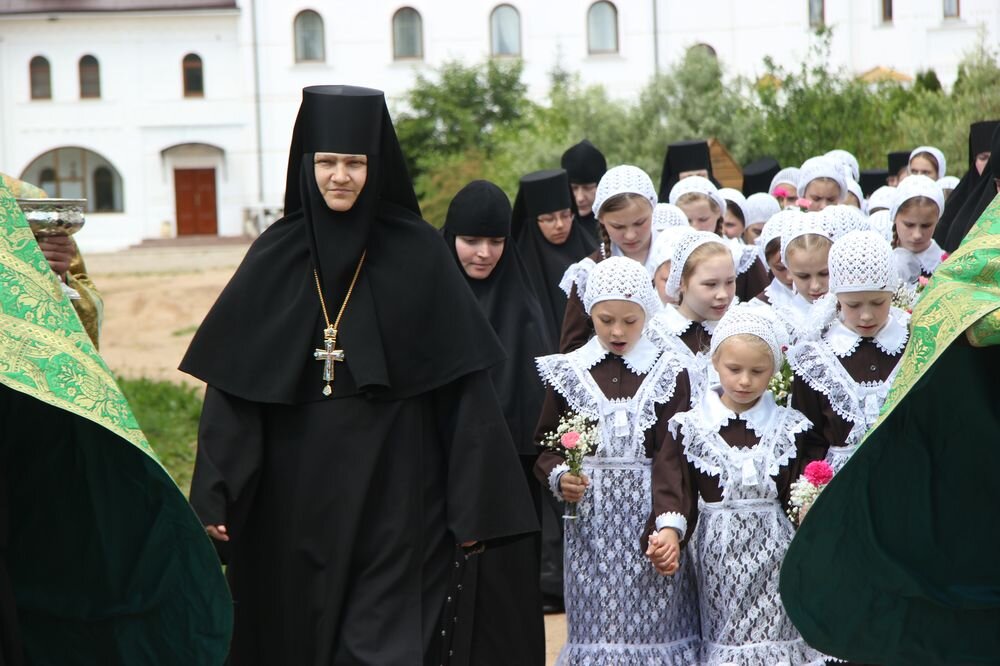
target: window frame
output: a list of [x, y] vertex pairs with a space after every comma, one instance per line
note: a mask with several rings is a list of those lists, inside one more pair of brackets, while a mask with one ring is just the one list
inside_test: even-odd
[[893, 23], [893, 0], [881, 0], [881, 22], [884, 24], [889, 24]]
[[[296, 64], [311, 63], [326, 63], [325, 27], [325, 22], [321, 14], [317, 11], [312, 9], [307, 8], [298, 12], [293, 19], [293, 42], [294, 60]], [[314, 15], [319, 20], [319, 35], [320, 55], [317, 59], [300, 57], [299, 48], [299, 20], [306, 14]]]
[[[597, 0], [588, 7], [586, 15], [586, 27], [588, 55], [613, 55], [620, 54], [621, 44], [619, 27], [619, 12], [617, 6], [609, 0]], [[590, 30], [590, 18], [595, 6], [604, 4], [610, 7], [613, 13], [615, 46], [614, 50], [596, 50], [593, 48]]]
[[[826, 5], [825, 0], [807, 0], [808, 5], [807, 7], [809, 27], [812, 29], [822, 28], [826, 26]], [[819, 15], [818, 19], [814, 19], [813, 12], [813, 3], [814, 1], [819, 3]]]
[[[420, 61], [424, 60], [424, 42], [423, 19], [421, 13], [415, 8], [409, 5], [399, 7], [393, 14], [390, 24], [392, 39], [393, 61]], [[417, 43], [418, 51], [416, 55], [400, 55], [396, 32], [396, 24], [401, 14], [406, 11], [411, 11], [417, 18]]]
[[[79, 94], [81, 99], [101, 99], [101, 88], [100, 65], [99, 60], [92, 54], [84, 54], [78, 61], [78, 72]], [[85, 93], [85, 67], [91, 68], [94, 79], [91, 83], [96, 89], [90, 93]], [[92, 64], [83, 62], [88, 58], [92, 61]]]
[[950, 0], [942, 0], [942, 17], [946, 20], [953, 20], [961, 18], [961, 0], [953, 0], [955, 9], [954, 13], [952, 14], [947, 13], [947, 5]]
[[[188, 52], [182, 59], [182, 86], [184, 98], [205, 98], [205, 93], [204, 66], [204, 62], [199, 54], [192, 52]], [[200, 90], [195, 90], [189, 89], [188, 71], [197, 68], [199, 74], [200, 86]], [[197, 59], [197, 63], [193, 60], [191, 58]]]
[[[32, 101], [39, 100], [52, 100], [52, 88], [51, 65], [50, 61], [43, 55], [37, 54], [29, 60], [29, 96]], [[41, 82], [36, 83], [36, 76], [40, 76], [44, 74], [45, 95], [36, 95], [36, 89]]]
[[[490, 57], [495, 58], [520, 58], [523, 54], [523, 35], [520, 11], [513, 5], [509, 3], [501, 3], [493, 7], [490, 13], [489, 18], [490, 52]], [[496, 49], [496, 45], [494, 41], [494, 19], [497, 12], [503, 8], [508, 8], [514, 11], [517, 19], [517, 51], [514, 53], [498, 53]]]

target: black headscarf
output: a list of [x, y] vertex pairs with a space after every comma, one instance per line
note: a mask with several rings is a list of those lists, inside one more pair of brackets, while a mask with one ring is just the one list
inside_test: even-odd
[[694, 171], [702, 169], [706, 169], [708, 173], [708, 179], [717, 187], [721, 187], [720, 183], [714, 178], [710, 151], [707, 141], [700, 139], [677, 142], [668, 145], [664, 160], [660, 183], [659, 196], [659, 202], [668, 202], [669, 192], [679, 179], [679, 174], [686, 171]]
[[[256, 241], [200, 327], [180, 367], [184, 371], [232, 395], [256, 402], [292, 404], [323, 400], [322, 363], [315, 360], [312, 351], [322, 346], [324, 323], [313, 270], [317, 270], [331, 321], [335, 320], [363, 251], [368, 254], [339, 329], [337, 347], [345, 351], [346, 362], [336, 364], [333, 399], [361, 393], [388, 399], [406, 398], [436, 388], [468, 373], [490, 367], [504, 358], [498, 341], [453, 262], [440, 235], [419, 217], [419, 209], [382, 91], [346, 86], [318, 86], [305, 88], [290, 147], [284, 217], [269, 228]], [[336, 213], [327, 207], [316, 184], [313, 164], [316, 151], [367, 155], [367, 182], [351, 210]]]
[[876, 190], [883, 186], [887, 185], [887, 180], [889, 173], [887, 169], [869, 169], [860, 171], [860, 179], [859, 184], [865, 197], [869, 197]]
[[598, 245], [575, 222], [567, 239], [562, 245], [553, 245], [545, 239], [537, 223], [538, 215], [571, 208], [571, 196], [568, 184], [568, 175], [564, 169], [535, 172], [522, 177], [511, 217], [512, 233], [546, 320], [546, 330], [551, 337], [549, 341], [554, 352], [557, 348], [568, 297], [558, 286], [567, 267], [592, 253]]
[[910, 151], [894, 151], [887, 154], [887, 160], [888, 174], [894, 176], [898, 174], [900, 170], [908, 167], [910, 158]]
[[561, 159], [561, 166], [567, 172], [570, 184], [583, 184], [598, 183], [607, 170], [607, 163], [603, 154], [589, 141], [585, 139], [564, 152]]
[[780, 164], [774, 157], [764, 157], [747, 164], [743, 169], [743, 183], [742, 192], [746, 197], [756, 193], [768, 193], [771, 181], [780, 172]]
[[[947, 199], [944, 211], [935, 230], [934, 238], [940, 246], [950, 252], [956, 248], [961, 239], [956, 236], [950, 241], [948, 240], [954, 220], [961, 210], [969, 200], [980, 179], [980, 175], [975, 169], [975, 156], [981, 152], [990, 151], [993, 134], [1000, 125], [1000, 120], [976, 122], [970, 126], [969, 139], [969, 167]], [[950, 249], [945, 246], [955, 242], [955, 247]], [[985, 132], [990, 132], [984, 137]]]
[[[1000, 179], [1000, 124], [995, 128], [991, 143], [991, 156], [982, 174], [977, 177], [975, 183], [965, 196], [960, 208], [947, 219], [948, 227], [945, 231], [944, 242], [938, 241], [942, 248], [949, 253], [955, 251], [979, 218], [997, 195], [996, 179]], [[950, 198], [944, 212], [949, 214]], [[935, 230], [935, 238], [937, 239], [939, 230]], [[939, 227], [945, 220], [939, 221]], [[975, 169], [970, 171], [975, 175]]]
[[505, 193], [492, 182], [477, 180], [466, 185], [450, 203], [442, 233], [455, 260], [461, 269], [455, 246], [456, 236], [506, 238], [504, 250], [492, 273], [485, 279], [465, 278], [505, 349], [507, 360], [491, 369], [490, 373], [518, 451], [524, 456], [536, 453], [533, 437], [545, 392], [537, 373], [534, 358], [551, 352], [545, 319], [516, 246], [511, 239], [511, 206]]

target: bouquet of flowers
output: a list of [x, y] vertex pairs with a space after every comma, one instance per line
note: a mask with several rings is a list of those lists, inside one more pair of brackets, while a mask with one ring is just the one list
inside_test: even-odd
[[780, 405], [788, 406], [791, 396], [791, 391], [793, 380], [793, 373], [786, 359], [782, 364], [780, 371], [772, 377], [768, 385], [768, 389], [772, 394], [776, 402]]
[[919, 299], [921, 294], [926, 287], [929, 281], [926, 277], [921, 276], [915, 284], [910, 284], [905, 282], [901, 282], [892, 296], [891, 305], [907, 312], [911, 314]]
[[801, 516], [813, 504], [820, 493], [833, 477], [833, 470], [826, 461], [814, 461], [807, 465], [799, 479], [792, 483], [790, 497], [791, 506], [788, 512], [789, 518], [797, 524], [801, 522]]
[[[571, 412], [561, 418], [556, 429], [545, 435], [541, 443], [544, 447], [554, 450], [564, 457], [570, 473], [576, 476], [582, 476], [583, 459], [592, 453], [598, 445], [599, 435], [598, 423], [595, 419]], [[567, 518], [575, 518], [576, 503], [567, 503]]]

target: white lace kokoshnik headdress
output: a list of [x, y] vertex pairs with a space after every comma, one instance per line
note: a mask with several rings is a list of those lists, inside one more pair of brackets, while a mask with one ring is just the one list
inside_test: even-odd
[[799, 167], [786, 167], [778, 172], [772, 180], [768, 192], [772, 195], [776, 188], [783, 184], [791, 185], [797, 189], [800, 172]]
[[911, 151], [909, 161], [912, 161], [913, 157], [921, 153], [927, 153], [931, 155], [935, 158], [938, 167], [937, 171], [938, 178], [944, 177], [946, 174], [946, 160], [944, 154], [939, 148], [932, 146], [920, 146]]
[[868, 202], [869, 212], [874, 208], [886, 209], [890, 209], [895, 198], [896, 188], [892, 186], [884, 185], [875, 190], [869, 198]]
[[834, 242], [829, 254], [829, 291], [834, 294], [865, 291], [895, 291], [898, 285], [899, 279], [892, 247], [880, 234], [872, 230], [850, 232]]
[[661, 230], [657, 233], [650, 251], [651, 253], [652, 264], [658, 268], [665, 262], [672, 260], [674, 249], [678, 241], [684, 236], [692, 230], [685, 221], [684, 227], [675, 226], [668, 227]]
[[726, 202], [730, 202], [736, 205], [743, 217], [745, 225], [749, 223], [749, 212], [746, 204], [747, 200], [741, 192], [732, 188], [722, 188], [718, 190], [718, 192]]
[[783, 360], [783, 349], [788, 343], [788, 333], [770, 309], [753, 306], [749, 304], [739, 304], [729, 308], [718, 323], [713, 333], [709, 353], [713, 357], [720, 345], [727, 339], [734, 336], [744, 334], [752, 335], [761, 339], [767, 344], [771, 351], [774, 363], [773, 373], [780, 372]]
[[840, 238], [851, 231], [868, 230], [869, 226], [865, 216], [860, 210], [850, 205], [841, 204], [839, 205], [828, 206], [818, 213], [821, 217], [821, 223], [829, 235], [830, 239], [836, 242]]
[[787, 266], [787, 250], [790, 243], [797, 238], [807, 235], [818, 235], [832, 241], [830, 234], [823, 224], [822, 215], [814, 212], [812, 213], [803, 213], [800, 218], [791, 220], [787, 223], [781, 237], [781, 260], [783, 264]]
[[613, 197], [620, 194], [630, 193], [639, 195], [647, 199], [652, 207], [657, 206], [657, 194], [652, 181], [646, 172], [638, 167], [630, 165], [619, 165], [607, 171], [600, 181], [596, 190], [593, 208], [596, 217], [600, 219], [601, 209], [606, 202]]
[[819, 178], [828, 178], [834, 180], [840, 188], [840, 201], [844, 200], [848, 191], [845, 176], [845, 171], [840, 163], [828, 157], [820, 156], [810, 158], [801, 165], [797, 190], [799, 198], [804, 197], [808, 184]]
[[666, 294], [675, 299], [680, 295], [681, 280], [684, 267], [693, 251], [699, 247], [711, 243], [719, 243], [731, 258], [732, 254], [729, 246], [716, 234], [705, 231], [699, 231], [690, 229], [675, 242], [669, 276], [665, 288]]
[[889, 210], [879, 210], [869, 216], [868, 223], [871, 229], [879, 234], [882, 238], [891, 243], [893, 239], [893, 223], [891, 219]]
[[745, 210], [747, 215], [746, 224], [749, 225], [769, 220], [772, 216], [780, 212], [781, 208], [776, 199], [769, 194], [763, 193], [755, 193], [746, 198]]
[[685, 213], [678, 206], [668, 203], [658, 203], [654, 206], [652, 222], [654, 229], [661, 230], [674, 227], [689, 228], [689, 222]]
[[924, 175], [912, 175], [907, 177], [897, 186], [894, 199], [890, 208], [890, 218], [894, 223], [898, 211], [906, 201], [919, 197], [925, 197], [934, 201], [938, 209], [938, 219], [940, 219], [944, 206], [944, 199], [943, 192], [937, 182]]
[[661, 309], [660, 301], [652, 286], [649, 275], [645, 267], [636, 261], [628, 258], [615, 256], [606, 259], [596, 264], [590, 273], [583, 298], [583, 303], [586, 313], [590, 316], [593, 306], [601, 302], [615, 300], [629, 301], [638, 304], [645, 311], [647, 319]]
[[708, 197], [716, 203], [720, 210], [720, 216], [726, 211], [726, 202], [716, 186], [712, 182], [706, 178], [701, 176], [689, 176], [678, 181], [671, 189], [668, 197], [669, 203], [676, 205], [679, 199], [686, 194], [693, 193], [701, 194]]
[[[856, 157], [847, 150], [839, 149], [835, 149], [827, 152], [824, 156], [841, 164], [845, 169], [845, 175], [856, 181], [860, 178], [859, 164]], [[862, 199], [859, 196], [859, 201]]]
[[767, 263], [765, 250], [767, 245], [775, 238], [782, 238], [787, 228], [794, 228], [798, 220], [805, 214], [797, 209], [792, 208], [782, 210], [770, 217], [763, 227], [757, 242], [758, 254], [762, 262]]

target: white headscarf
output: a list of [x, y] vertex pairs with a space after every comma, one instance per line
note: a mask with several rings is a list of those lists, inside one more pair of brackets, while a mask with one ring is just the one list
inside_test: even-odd
[[743, 334], [751, 335], [759, 338], [767, 344], [771, 351], [774, 363], [773, 371], [776, 375], [782, 367], [783, 349], [788, 343], [788, 335], [783, 326], [777, 319], [771, 309], [747, 304], [737, 304], [729, 308], [719, 321], [713, 333], [710, 348], [710, 356], [714, 355], [721, 344], [728, 338]]
[[897, 186], [893, 203], [890, 209], [890, 219], [894, 222], [900, 207], [908, 200], [919, 197], [925, 197], [934, 201], [938, 209], [939, 221], [944, 207], [944, 198], [943, 193], [937, 182], [924, 175], [911, 175], [906, 178]]
[[896, 188], [891, 186], [886, 185], [880, 187], [872, 193], [868, 200], [868, 207], [870, 213], [872, 208], [883, 208], [887, 210], [891, 208], [895, 196]]
[[673, 204], [667, 203], [657, 203], [654, 208], [652, 222], [653, 228], [658, 232], [665, 230], [663, 229], [678, 227], [685, 228], [689, 228], [689, 222], [687, 217], [683, 210]]
[[686, 233], [678, 239], [674, 245], [674, 251], [672, 255], [670, 273], [665, 288], [667, 295], [676, 300], [680, 294], [681, 280], [684, 268], [692, 252], [700, 246], [710, 243], [717, 243], [727, 250], [727, 254], [731, 257], [732, 253], [728, 244], [716, 234], [710, 232], [688, 229]]
[[840, 201], [846, 199], [847, 187], [844, 170], [839, 163], [829, 158], [820, 156], [810, 158], [804, 162], [801, 168], [797, 190], [799, 197], [804, 197], [808, 184], [819, 178], [828, 178], [834, 180], [840, 188]]
[[601, 208], [607, 200], [619, 194], [630, 193], [640, 195], [647, 199], [652, 207], [656, 207], [657, 199], [656, 190], [648, 174], [638, 167], [629, 165], [621, 165], [608, 170], [601, 179], [596, 190], [593, 208], [595, 215], [599, 220]]
[[594, 305], [603, 301], [616, 300], [630, 301], [642, 307], [648, 318], [661, 309], [661, 303], [653, 287], [645, 267], [641, 264], [625, 257], [610, 257], [596, 264], [590, 273], [582, 301], [586, 312], [589, 316]]
[[747, 215], [746, 224], [749, 225], [761, 222], [765, 222], [781, 210], [780, 205], [772, 195], [765, 193], [756, 193], [747, 197], [745, 207]]
[[707, 196], [717, 204], [720, 210], [720, 216], [725, 212], [726, 208], [725, 200], [719, 193], [718, 189], [709, 179], [699, 176], [691, 176], [680, 180], [671, 189], [668, 197], [669, 203], [676, 205], [679, 198], [688, 193], [699, 193]]
[[946, 174], [946, 160], [942, 151], [936, 147], [932, 146], [921, 146], [911, 151], [909, 161], [912, 161], [913, 157], [922, 152], [928, 153], [934, 157], [937, 162], [937, 174], [938, 178], [944, 177]]
[[782, 184], [787, 184], [797, 188], [800, 171], [798, 167], [786, 167], [778, 172], [772, 180], [768, 192], [773, 195], [775, 189]]
[[879, 234], [873, 230], [859, 231], [851, 231], [835, 242], [830, 251], [828, 260], [829, 276], [829, 291], [834, 294], [865, 291], [895, 291], [899, 282], [892, 246]]
[[788, 222], [781, 236], [781, 263], [787, 266], [787, 249], [789, 244], [794, 240], [799, 237], [811, 234], [818, 235], [832, 241], [830, 234], [823, 224], [822, 214], [816, 212], [802, 213], [800, 218]]

